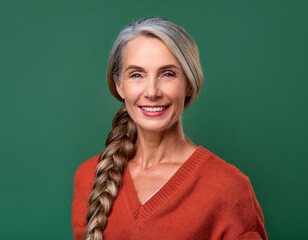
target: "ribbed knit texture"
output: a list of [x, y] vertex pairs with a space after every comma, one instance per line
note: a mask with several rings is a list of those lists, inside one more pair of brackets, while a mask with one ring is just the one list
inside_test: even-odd
[[[104, 232], [104, 239], [131, 240], [195, 240], [205, 239], [209, 240], [262, 239], [267, 239], [262, 211], [251, 186], [249, 179], [235, 167], [222, 160], [202, 147], [198, 147], [164, 186], [142, 206], [137, 197], [132, 179], [127, 167], [123, 175], [123, 185], [115, 202]], [[85, 218], [88, 206], [88, 197], [92, 189], [96, 167], [99, 156], [95, 156], [83, 163], [75, 173], [74, 193], [72, 209], [72, 219], [74, 240], [83, 240], [83, 233], [86, 227], [86, 222]]]

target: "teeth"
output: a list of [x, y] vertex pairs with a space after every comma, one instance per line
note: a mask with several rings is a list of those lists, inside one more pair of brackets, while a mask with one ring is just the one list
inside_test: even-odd
[[144, 111], [151, 112], [159, 112], [165, 109], [167, 107], [141, 107]]

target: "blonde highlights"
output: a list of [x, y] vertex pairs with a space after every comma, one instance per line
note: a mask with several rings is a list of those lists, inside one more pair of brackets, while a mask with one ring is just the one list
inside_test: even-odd
[[93, 188], [89, 196], [89, 207], [86, 219], [88, 223], [84, 235], [84, 240], [99, 240], [103, 239], [102, 232], [106, 226], [107, 222], [107, 218], [110, 213], [114, 201], [118, 194], [119, 189], [121, 185], [121, 176], [126, 165], [127, 160], [134, 156], [135, 152], [135, 144], [137, 137], [137, 131], [135, 125], [129, 116], [124, 105], [117, 113], [113, 121], [112, 130], [109, 134], [105, 143], [106, 147], [99, 158], [99, 162], [96, 168], [95, 177]]
[[[137, 129], [135, 124], [130, 117], [124, 105], [116, 115], [113, 121], [112, 129], [107, 138], [105, 150], [101, 154], [96, 170], [93, 188], [89, 196], [89, 207], [86, 219], [88, 224], [84, 233], [84, 240], [103, 240], [103, 232], [107, 224], [107, 219], [111, 211], [114, 201], [118, 194], [121, 184], [121, 178], [127, 162], [135, 155], [135, 145], [137, 138]], [[168, 20], [161, 18], [147, 18], [138, 20], [124, 28], [120, 33], [115, 42], [110, 55], [107, 76], [110, 91], [115, 98], [123, 102], [116, 89], [115, 82], [120, 81], [122, 62], [122, 53], [127, 42], [140, 35], [158, 38], [165, 43], [170, 50], [179, 61], [182, 66], [187, 78], [191, 92], [190, 96], [185, 99], [185, 108], [190, 106], [199, 93], [202, 86], [203, 76], [199, 60], [199, 54], [197, 46], [185, 29], [178, 25]]]

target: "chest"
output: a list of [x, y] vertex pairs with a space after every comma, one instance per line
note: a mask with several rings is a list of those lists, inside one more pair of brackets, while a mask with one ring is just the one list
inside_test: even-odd
[[170, 164], [145, 170], [138, 167], [133, 164], [127, 166], [128, 167], [131, 179], [132, 179], [134, 188], [138, 199], [141, 205], [143, 204], [157, 193], [172, 177], [181, 166], [178, 164]]
[[[221, 239], [220, 236], [221, 223], [215, 219], [223, 219], [217, 216], [216, 209], [217, 204], [207, 201], [210, 199], [203, 196], [209, 196], [210, 191], [204, 187], [204, 183], [198, 181], [184, 172], [180, 174], [175, 173], [166, 183], [166, 178], [155, 174], [150, 177], [146, 175], [140, 175], [136, 176], [134, 184], [127, 170], [123, 178], [123, 185], [114, 204], [112, 212], [108, 219], [108, 224], [104, 234], [107, 239], [123, 239], [127, 240], [132, 239], [137, 240], [146, 239], [150, 240], [165, 239], [176, 239], [180, 240], [193, 239], [209, 239], [207, 240]], [[148, 198], [144, 193], [153, 194], [153, 190], [157, 192], [149, 199], [141, 205], [142, 197]], [[214, 232], [219, 229], [218, 235], [214, 234], [212, 239], [209, 234]], [[163, 183], [162, 187], [157, 183]]]

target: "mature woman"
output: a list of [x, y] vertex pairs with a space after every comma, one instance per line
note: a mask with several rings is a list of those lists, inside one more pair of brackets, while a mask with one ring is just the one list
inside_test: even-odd
[[199, 93], [203, 78], [196, 44], [182, 27], [170, 21], [160, 18], [149, 18], [135, 21], [120, 32], [111, 53], [108, 70], [108, 81], [111, 94], [125, 103], [113, 120], [112, 130], [107, 138], [105, 150], [98, 156], [92, 158], [82, 164], [78, 169], [75, 176], [74, 195], [72, 210], [72, 219], [74, 238], [90, 240], [109, 239], [138, 239], [142, 240], [163, 239], [206, 239], [210, 240], [227, 239], [267, 239], [262, 212], [255, 196], [248, 178], [236, 168], [222, 160], [201, 146], [198, 147], [186, 137], [183, 131], [181, 117], [184, 108], [189, 107]]

